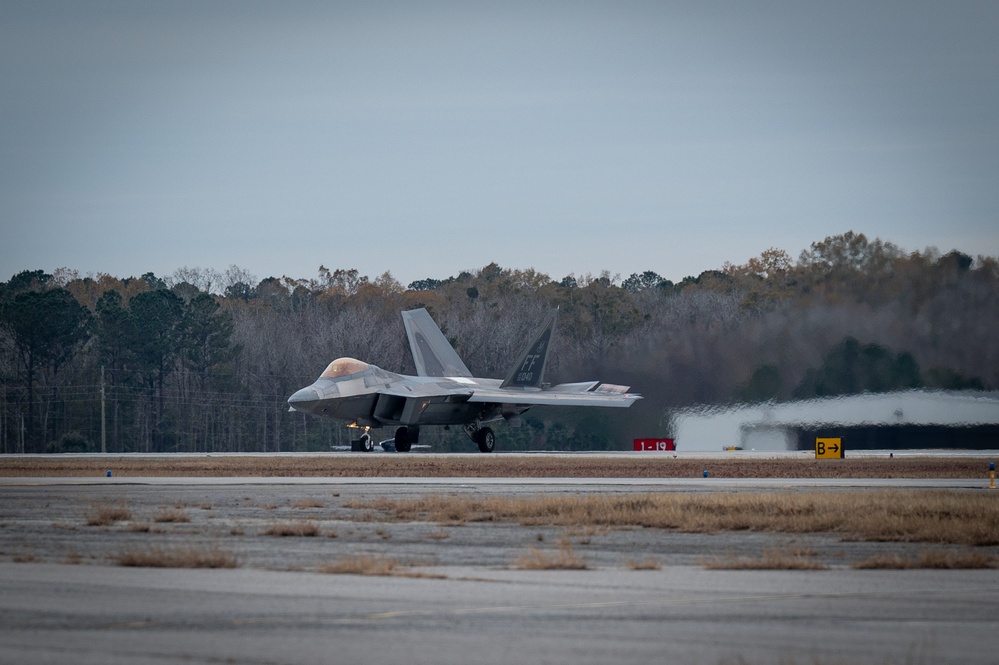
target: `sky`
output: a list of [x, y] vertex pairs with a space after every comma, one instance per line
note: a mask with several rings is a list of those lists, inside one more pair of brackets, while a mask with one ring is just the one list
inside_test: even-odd
[[474, 2], [191, 2], [2, 0], [0, 15], [0, 281], [23, 270], [69, 268], [88, 274], [168, 276], [180, 268], [242, 268], [261, 280], [267, 276], [316, 277], [319, 268], [353, 268], [373, 278], [389, 270], [402, 284], [428, 277], [441, 279], [494, 262], [506, 268], [532, 268], [553, 277], [654, 272], [673, 280], [750, 259], [773, 246], [796, 256], [813, 242], [851, 230], [915, 251], [931, 247], [999, 257], [999, 2], [890, 1]]

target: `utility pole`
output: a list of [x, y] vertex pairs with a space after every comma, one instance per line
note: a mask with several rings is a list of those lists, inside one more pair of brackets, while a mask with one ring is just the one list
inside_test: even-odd
[[106, 454], [106, 410], [105, 387], [105, 368], [102, 364], [101, 369], [101, 385], [100, 389], [101, 399], [101, 452]]

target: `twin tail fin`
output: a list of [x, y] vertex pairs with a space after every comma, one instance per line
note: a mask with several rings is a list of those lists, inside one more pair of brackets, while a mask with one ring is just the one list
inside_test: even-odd
[[[450, 344], [425, 308], [401, 312], [417, 374], [426, 377], [471, 377], [471, 373]], [[533, 339], [513, 366], [500, 388], [541, 389], [550, 352], [559, 308], [551, 310]]]
[[557, 307], [550, 312], [541, 326], [532, 343], [526, 348], [501, 385], [500, 389], [511, 388], [529, 388], [540, 389], [543, 385], [544, 374], [552, 344], [558, 311]]

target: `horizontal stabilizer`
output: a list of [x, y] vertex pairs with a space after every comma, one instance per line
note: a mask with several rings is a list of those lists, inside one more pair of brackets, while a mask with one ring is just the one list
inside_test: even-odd
[[615, 393], [611, 394], [591, 391], [556, 391], [552, 389], [536, 391], [521, 391], [497, 389], [476, 389], [467, 401], [474, 403], [490, 403], [523, 406], [531, 405], [546, 406], [575, 406], [628, 407], [637, 400], [642, 399], [640, 395], [628, 393], [624, 394]]
[[626, 394], [630, 388], [630, 386], [619, 385], [602, 383], [592, 391], [596, 393], [613, 394]]
[[593, 390], [601, 383], [598, 381], [586, 381], [588, 382], [568, 383], [558, 384], [548, 389], [553, 392], [576, 393], [585, 393]]

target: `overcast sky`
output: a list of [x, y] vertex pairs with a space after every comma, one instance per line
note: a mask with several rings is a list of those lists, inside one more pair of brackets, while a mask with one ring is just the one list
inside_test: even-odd
[[799, 2], [399, 2], [61, 2], [2, 0], [0, 9], [0, 281], [24, 269], [69, 267], [87, 273], [168, 275], [181, 266], [220, 269], [236, 264], [257, 276], [314, 277], [319, 266], [356, 269], [372, 278], [388, 270], [404, 284], [425, 277], [442, 278], [494, 262], [509, 268], [533, 268], [552, 276], [653, 271], [673, 280], [746, 260], [773, 246], [796, 256], [812, 242], [853, 229], [915, 251], [931, 246], [999, 257], [999, 2]]

